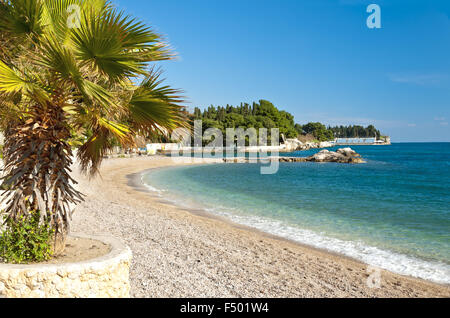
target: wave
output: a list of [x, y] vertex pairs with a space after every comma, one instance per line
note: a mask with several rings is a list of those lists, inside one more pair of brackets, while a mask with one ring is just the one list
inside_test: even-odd
[[291, 226], [280, 221], [262, 217], [236, 215], [222, 210], [212, 209], [206, 209], [208, 212], [218, 214], [229, 219], [233, 222], [251, 227], [273, 235], [279, 236], [296, 242], [347, 256], [358, 260], [369, 265], [380, 268], [403, 275], [407, 275], [439, 283], [450, 284], [450, 266], [444, 263], [432, 262], [422, 260], [405, 255], [383, 250], [366, 244], [361, 242], [349, 241], [328, 237], [312, 231]]
[[152, 186], [145, 182], [144, 177], [146, 175], [142, 175], [141, 178], [141, 182], [150, 192], [154, 192], [155, 193], [159, 196], [162, 196], [162, 193], [167, 191], [165, 190], [158, 189]]
[[[336, 253], [358, 260], [370, 266], [377, 267], [399, 274], [423, 279], [442, 284], [450, 284], [450, 266], [444, 263], [428, 261], [382, 249], [357, 241], [346, 241], [329, 237], [313, 231], [296, 227], [278, 220], [265, 217], [248, 215], [241, 215], [225, 207], [208, 208], [200, 206], [205, 212], [223, 217], [233, 222], [306, 245]], [[165, 196], [164, 198], [176, 205], [185, 208], [195, 208], [184, 199]], [[142, 182], [151, 192], [155, 192], [160, 196], [168, 191], [155, 188], [150, 185], [142, 178]]]

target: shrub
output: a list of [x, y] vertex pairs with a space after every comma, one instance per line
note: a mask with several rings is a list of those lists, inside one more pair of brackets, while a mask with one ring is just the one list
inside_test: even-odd
[[53, 256], [53, 252], [51, 243], [54, 236], [54, 231], [47, 222], [40, 223], [40, 212], [33, 212], [27, 217], [23, 216], [16, 220], [5, 218], [5, 229], [0, 235], [0, 259], [7, 263], [22, 264], [47, 261]]

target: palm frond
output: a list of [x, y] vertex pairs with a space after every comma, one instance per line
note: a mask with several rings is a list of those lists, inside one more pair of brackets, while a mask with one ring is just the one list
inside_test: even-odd
[[9, 0], [0, 2], [0, 30], [14, 36], [26, 36], [31, 35], [36, 37], [43, 33], [43, 29], [41, 23], [41, 19], [43, 11], [42, 0]]
[[12, 94], [18, 93], [24, 91], [27, 87], [28, 83], [19, 73], [5, 64], [4, 62], [0, 61], [0, 91], [5, 93]]
[[31, 78], [25, 74], [21, 74], [16, 70], [6, 65], [4, 62], [0, 61], [0, 92], [8, 94], [16, 94], [20, 93], [25, 95], [41, 104], [43, 104], [49, 100], [49, 95], [45, 88], [42, 86], [38, 76]]
[[131, 132], [127, 126], [102, 117], [98, 119], [98, 124], [101, 128], [106, 130], [110, 132], [112, 136], [116, 137], [119, 142], [124, 145], [128, 145], [132, 144], [132, 139], [130, 135]]
[[112, 147], [113, 145], [112, 141], [112, 137], [110, 131], [106, 129], [99, 128], [93, 132], [93, 135], [89, 138], [87, 142], [78, 149], [77, 157], [80, 164], [81, 169], [84, 173], [94, 175], [98, 172], [98, 169], [103, 158]]
[[36, 59], [36, 63], [46, 68], [50, 71], [59, 75], [62, 79], [71, 80], [75, 83], [79, 83], [82, 79], [82, 75], [78, 65], [70, 49], [64, 47], [57, 41], [53, 38], [49, 37], [44, 37], [41, 43], [41, 52], [40, 56]]
[[179, 103], [183, 102], [179, 90], [173, 89], [168, 86], [162, 86], [163, 80], [160, 79], [161, 71], [152, 70], [148, 76], [135, 91], [131, 99], [129, 107], [130, 117], [129, 121], [132, 128], [139, 133], [153, 133], [156, 131], [165, 133], [186, 125], [186, 118]]
[[49, 33], [53, 34], [58, 41], [63, 44], [69, 46], [71, 45], [70, 39], [72, 34], [73, 28], [81, 17], [81, 13], [97, 16], [109, 8], [112, 5], [106, 0], [45, 0], [43, 4], [43, 10], [41, 22], [45, 29], [47, 34]]
[[172, 58], [166, 52], [164, 47], [159, 44], [159, 37], [142, 23], [135, 20], [121, 12], [115, 9], [111, 9], [104, 12], [101, 17], [84, 15], [81, 27], [75, 30], [72, 37], [76, 52], [77, 58], [85, 62], [86, 65], [91, 66], [93, 71], [105, 76], [111, 81], [116, 82], [141, 74], [146, 74], [147, 61], [162, 60]]
[[79, 88], [84, 96], [86, 100], [85, 101], [86, 104], [91, 105], [96, 104], [101, 106], [107, 110], [111, 111], [115, 104], [112, 94], [106, 89], [102, 86], [88, 80], [83, 80], [80, 84]]

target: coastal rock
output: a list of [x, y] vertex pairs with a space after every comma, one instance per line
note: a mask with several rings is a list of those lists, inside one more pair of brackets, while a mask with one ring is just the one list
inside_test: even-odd
[[312, 156], [308, 157], [269, 157], [265, 159], [259, 158], [222, 158], [223, 162], [228, 163], [256, 163], [262, 161], [275, 161], [292, 163], [297, 162], [318, 162], [323, 163], [327, 162], [344, 163], [356, 164], [365, 163], [365, 162], [360, 155], [350, 148], [342, 148], [335, 152], [327, 150], [323, 150]]
[[337, 150], [337, 153], [342, 154], [346, 156], [350, 156], [357, 155], [357, 154], [353, 149], [349, 148], [342, 148]]
[[343, 148], [334, 152], [327, 150], [323, 150], [316, 154], [310, 157], [306, 158], [306, 161], [313, 162], [328, 162], [345, 163], [349, 163], [356, 164], [365, 162], [360, 155], [350, 148]]
[[300, 140], [296, 139], [287, 139], [285, 143], [285, 151], [293, 151], [302, 150], [304, 146], [304, 145]]
[[329, 142], [320, 142], [319, 144], [319, 148], [330, 148], [334, 146], [333, 143]]

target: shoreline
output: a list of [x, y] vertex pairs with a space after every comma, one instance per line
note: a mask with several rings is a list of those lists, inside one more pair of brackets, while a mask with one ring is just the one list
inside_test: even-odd
[[[142, 172], [129, 175], [130, 181], [128, 184], [136, 190], [146, 193], [153, 198], [158, 199], [159, 202], [177, 209], [188, 212], [194, 215], [221, 222], [226, 223], [234, 228], [252, 232], [265, 237], [279, 241], [301, 246], [303, 248], [311, 249], [317, 252], [327, 253], [337, 257], [343, 258], [352, 261], [367, 265], [356, 258], [332, 251], [299, 242], [289, 238], [263, 231], [257, 228], [235, 222], [223, 216], [209, 212], [201, 208], [194, 208], [184, 207], [162, 196], [153, 194], [156, 193], [143, 185], [141, 178], [146, 173], [156, 170], [174, 167], [175, 166], [168, 166], [166, 167], [154, 168], [142, 171]], [[429, 281], [431, 283], [443, 286], [447, 285]], [[422, 280], [422, 279], [410, 276], [410, 278]]]
[[[443, 269], [435, 267], [444, 265], [443, 263], [435, 261], [427, 261], [403, 254], [400, 254], [369, 245], [365, 245], [365, 249], [371, 249], [369, 255], [374, 256], [375, 255], [391, 262], [383, 262], [383, 264], [375, 264], [364, 260], [364, 254], [353, 245], [349, 252], [347, 245], [344, 247], [341, 245], [348, 242], [333, 238], [327, 237], [312, 231], [306, 230], [314, 237], [309, 237], [307, 242], [302, 236], [302, 229], [297, 229], [288, 225], [288, 231], [285, 230], [283, 234], [273, 229], [275, 220], [271, 219], [264, 220], [270, 224], [265, 227], [258, 224], [262, 217], [250, 216], [248, 220], [242, 219], [235, 219], [232, 213], [220, 213], [220, 211], [211, 211], [195, 201], [188, 204], [182, 204], [180, 198], [164, 195], [165, 191], [154, 188], [152, 184], [146, 185], [141, 177], [156, 170], [164, 169], [170, 169], [177, 166], [166, 166], [168, 167], [155, 168], [147, 170], [131, 175], [129, 185], [139, 191], [147, 193], [151, 196], [156, 198], [161, 202], [174, 208], [189, 212], [195, 215], [204, 217], [226, 223], [231, 226], [236, 228], [254, 232], [266, 237], [299, 245], [303, 247], [327, 253], [363, 264], [374, 268], [378, 268], [399, 275], [425, 281], [443, 286], [450, 287], [450, 283], [442, 280], [427, 278], [425, 273], [420, 271], [415, 274], [409, 274], [407, 270], [398, 273], [395, 269], [389, 268], [393, 264], [400, 264], [404, 258], [416, 263], [416, 271], [422, 266], [434, 266], [434, 270], [438, 270], [443, 271]], [[330, 243], [325, 245], [323, 241]], [[446, 277], [444, 273], [441, 277]]]
[[[209, 248], [189, 249], [191, 253], [203, 255], [209, 254], [205, 262], [212, 264], [210, 271], [225, 261], [233, 263], [232, 272], [247, 271], [263, 278], [264, 283], [260, 285], [247, 275], [231, 275], [232, 286], [239, 286], [235, 292], [230, 294], [229, 288], [223, 288], [222, 284], [211, 284], [224, 276], [222, 272], [207, 277], [200, 275], [199, 279], [213, 285], [208, 289], [197, 285], [188, 277], [196, 275], [188, 265], [182, 262], [182, 271], [173, 279], [178, 280], [184, 276], [182, 285], [194, 283], [194, 286], [179, 290], [175, 289], [161, 296], [154, 294], [155, 290], [141, 288], [135, 276], [140, 276], [142, 269], [150, 265], [141, 262], [152, 255], [145, 255], [146, 249], [133, 248], [132, 233], [127, 242], [132, 248], [136, 256], [136, 273], [132, 274], [133, 296], [138, 297], [329, 297], [450, 297], [450, 287], [417, 278], [395, 274], [381, 269], [381, 288], [375, 289], [367, 287], [367, 265], [351, 257], [307, 245], [244, 225], [239, 224], [220, 216], [204, 211], [179, 207], [160, 196], [155, 195], [142, 184], [141, 179], [142, 174], [149, 170], [179, 165], [166, 157], [152, 157], [150, 158], [118, 159], [106, 160], [101, 170], [103, 178], [95, 178], [96, 187], [87, 186], [92, 190], [87, 199], [88, 204], [100, 200], [95, 198], [95, 193], [100, 189], [104, 200], [111, 196], [132, 210], [146, 206], [142, 212], [150, 214], [172, 235], [171, 227], [182, 224], [190, 229], [196, 228], [195, 234], [185, 241], [181, 239], [182, 245], [199, 241], [200, 246], [207, 242]], [[225, 245], [229, 253], [238, 255], [251, 253], [252, 257], [247, 261], [251, 264], [235, 263], [234, 257], [214, 255], [210, 250], [222, 250]], [[164, 239], [166, 244], [173, 246], [173, 250], [167, 251], [165, 257], [171, 257], [180, 253], [189, 259], [188, 255], [178, 250], [180, 241]], [[75, 214], [75, 226], [78, 232], [87, 220], [77, 219], [83, 215], [84, 204]], [[279, 290], [279, 293], [256, 293], [253, 288], [260, 289]], [[214, 159], [200, 162], [203, 163], [217, 163]], [[154, 281], [147, 279], [143, 283], [151, 285]], [[81, 190], [88, 183], [80, 182]], [[141, 241], [138, 245], [142, 247], [145, 243]], [[152, 225], [144, 222], [143, 227]], [[164, 276], [172, 276], [166, 272]], [[285, 279], [280, 280], [284, 273]], [[108, 204], [102, 201], [100, 205]], [[204, 263], [199, 259], [198, 264]], [[176, 234], [183, 236], [183, 232]], [[157, 281], [161, 279], [152, 278]]]

